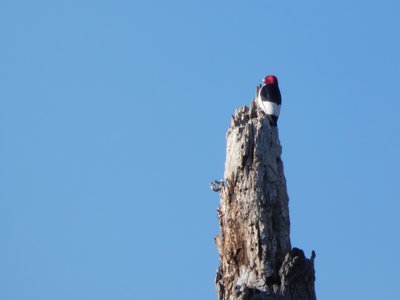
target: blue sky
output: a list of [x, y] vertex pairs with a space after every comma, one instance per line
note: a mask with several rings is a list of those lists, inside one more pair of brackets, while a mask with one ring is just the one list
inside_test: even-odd
[[397, 284], [400, 265], [396, 255], [400, 250], [399, 192], [400, 144], [399, 104], [400, 46], [398, 37], [400, 5], [398, 1], [226, 1], [193, 0], [111, 1], [37, 1], [1, 0], [0, 9], [0, 300], [144, 299], [148, 300], [217, 299], [213, 281], [218, 259], [212, 236], [220, 231], [216, 219], [217, 195], [209, 191], [209, 181], [222, 176], [225, 157], [225, 133], [234, 109], [250, 102], [259, 79], [272, 72], [278, 76], [283, 97], [283, 106], [279, 125], [290, 201], [292, 244], [309, 252], [316, 250], [316, 286], [318, 299], [395, 299], [398, 294]]

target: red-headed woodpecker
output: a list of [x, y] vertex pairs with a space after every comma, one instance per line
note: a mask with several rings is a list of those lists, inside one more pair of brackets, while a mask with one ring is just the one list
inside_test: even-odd
[[280, 113], [281, 101], [281, 94], [279, 89], [278, 82], [277, 78], [273, 75], [267, 75], [262, 81], [264, 84], [258, 89], [257, 104], [267, 116], [272, 127], [276, 127], [278, 118]]

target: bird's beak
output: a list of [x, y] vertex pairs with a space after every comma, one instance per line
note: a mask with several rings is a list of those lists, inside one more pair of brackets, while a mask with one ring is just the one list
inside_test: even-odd
[[265, 81], [265, 79], [264, 78], [260, 80], [263, 84]]

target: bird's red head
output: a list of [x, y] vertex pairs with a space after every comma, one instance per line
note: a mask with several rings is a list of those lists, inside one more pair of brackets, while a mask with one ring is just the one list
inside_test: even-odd
[[263, 80], [266, 85], [275, 84], [279, 83], [278, 82], [277, 78], [275, 78], [277, 77], [273, 75], [269, 75], [265, 77], [264, 80]]

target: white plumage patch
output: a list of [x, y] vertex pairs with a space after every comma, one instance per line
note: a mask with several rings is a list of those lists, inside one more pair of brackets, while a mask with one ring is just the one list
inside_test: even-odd
[[258, 96], [257, 102], [258, 106], [268, 115], [273, 115], [277, 117], [279, 117], [280, 111], [280, 105], [277, 104], [269, 101], [262, 101], [260, 96], [259, 98]]

